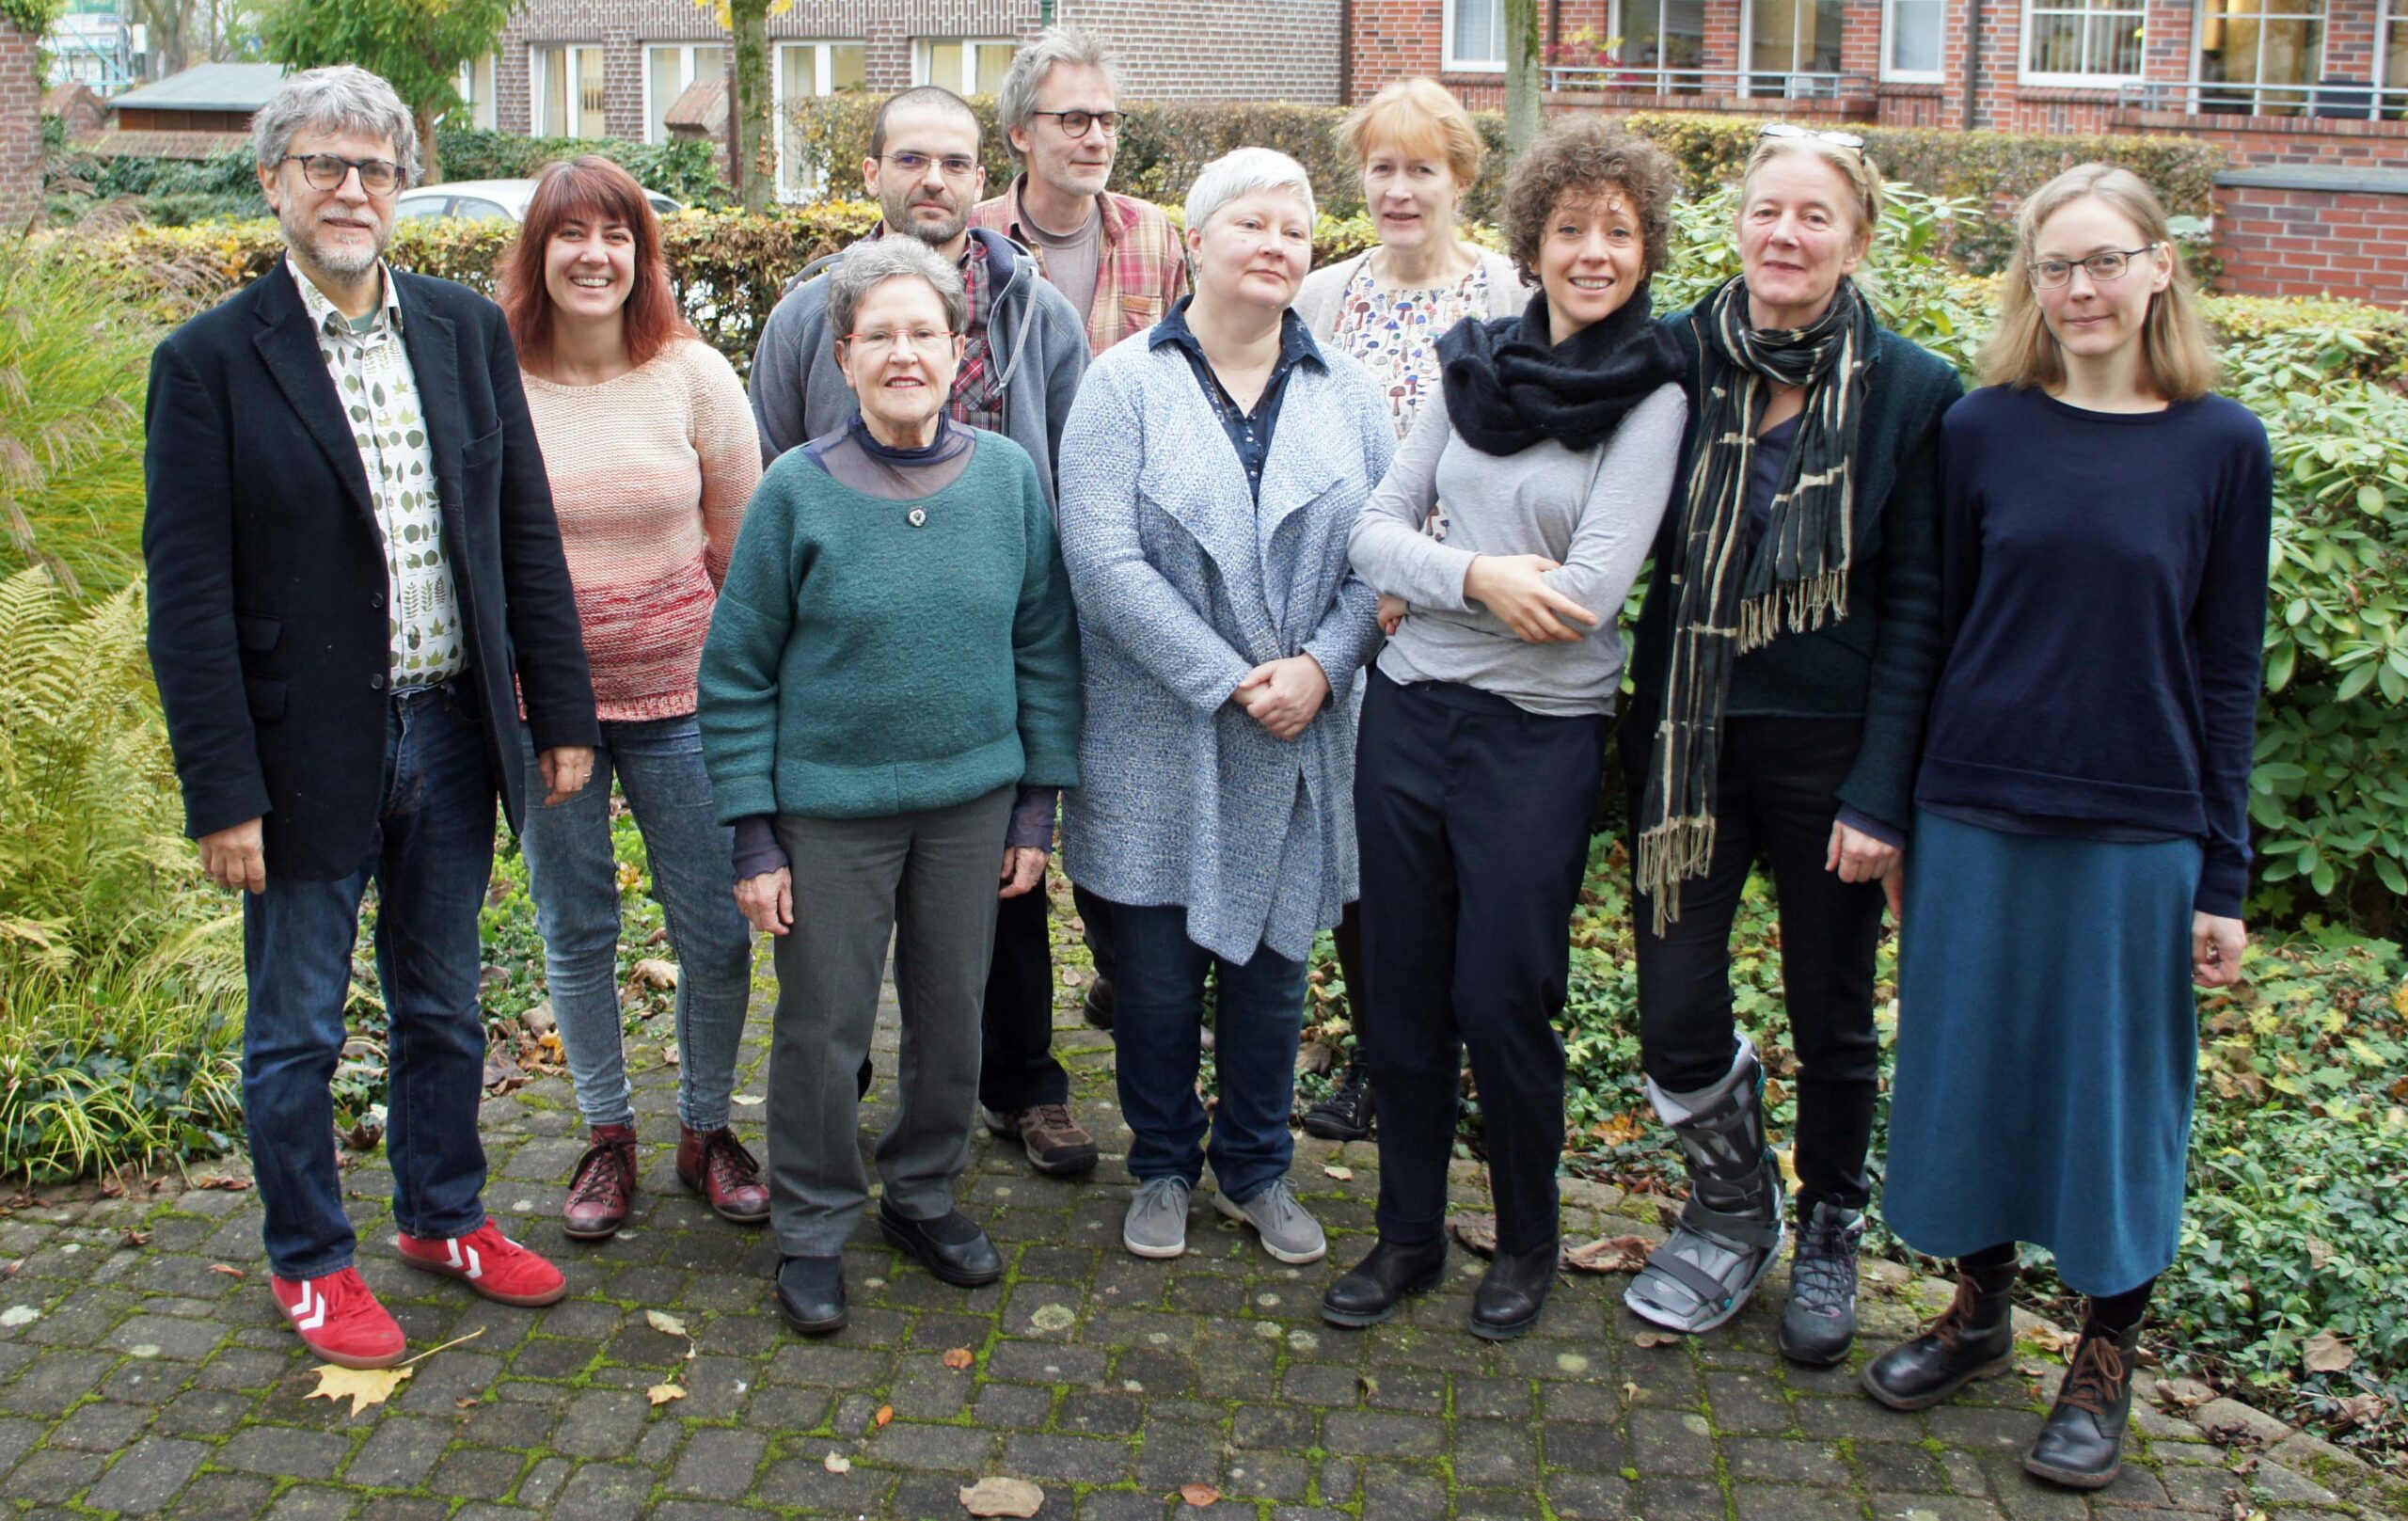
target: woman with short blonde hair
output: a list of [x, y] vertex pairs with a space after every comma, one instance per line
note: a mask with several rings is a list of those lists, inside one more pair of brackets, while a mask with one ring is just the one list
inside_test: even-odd
[[2105, 1487], [2118, 1473], [2141, 1321], [2153, 1285], [2178, 1250], [2197, 1042], [2194, 984], [2228, 986], [2240, 973], [2249, 859], [2247, 810], [2266, 605], [2273, 467], [2264, 428], [2246, 408], [2206, 390], [2215, 362], [2160, 202], [2130, 171], [2087, 164], [2064, 174], [2026, 202], [2005, 286], [2006, 319], [1983, 361], [1992, 384], [1966, 398], [1944, 420], [1942, 615], [1949, 644], [1916, 784], [1884, 1207], [1888, 1226], [1920, 1251], [1958, 1260], [1957, 1297], [1934, 1327], [1868, 1364], [1863, 1385], [1883, 1404], [1920, 1411], [2012, 1363], [2011, 1303], [2020, 1241], [2048, 1246], [2061, 1280], [2091, 1300], [2067, 1378], [2024, 1466], [2036, 1475], [2080, 1490]]

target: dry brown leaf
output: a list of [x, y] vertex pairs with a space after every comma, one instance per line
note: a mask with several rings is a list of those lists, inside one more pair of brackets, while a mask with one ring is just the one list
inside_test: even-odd
[[686, 1399], [689, 1395], [686, 1389], [673, 1383], [664, 1383], [650, 1386], [646, 1392], [649, 1403], [656, 1407], [668, 1402]]
[[1379, 1386], [1375, 1377], [1368, 1373], [1358, 1375], [1358, 1383], [1365, 1398], [1375, 1398], [1379, 1392]]
[[876, 1413], [874, 1419], [876, 1428], [883, 1429], [892, 1422], [895, 1413], [892, 1404], [882, 1404]]
[[2050, 1323], [2035, 1323], [2021, 1333], [2023, 1339], [2039, 1351], [2061, 1355], [2077, 1344], [2079, 1339], [2076, 1335], [2066, 1332]]
[[2355, 1361], [2355, 1352], [2330, 1329], [2308, 1339], [2304, 1347], [2305, 1365], [2309, 1371], [2320, 1373], [2336, 1373], [2346, 1371]]
[[139, 1230], [128, 1228], [121, 1232], [120, 1245], [127, 1248], [138, 1248], [149, 1245], [154, 1238], [151, 1232]]
[[195, 1186], [200, 1189], [237, 1192], [247, 1191], [252, 1185], [250, 1179], [236, 1175], [215, 1175], [195, 1180]]
[[1043, 1492], [1036, 1483], [1015, 1478], [985, 1477], [973, 1485], [958, 1490], [959, 1501], [970, 1515], [981, 1517], [1034, 1517], [1043, 1505]]
[[681, 1048], [675, 1040], [665, 1042], [662, 1048], [662, 1059], [665, 1066], [677, 1067], [681, 1062]]
[[364, 1117], [350, 1128], [338, 1133], [344, 1146], [354, 1151], [362, 1152], [373, 1150], [382, 1141], [385, 1132], [384, 1127], [372, 1118]]
[[1563, 1247], [1560, 1265], [1575, 1271], [1598, 1274], [1637, 1273], [1645, 1265], [1652, 1247], [1647, 1239], [1635, 1235], [1623, 1235]]
[[1354, 1175], [1352, 1169], [1342, 1165], [1325, 1165], [1323, 1170], [1327, 1177], [1339, 1181], [1351, 1181]]
[[832, 1450], [825, 1455], [822, 1465], [825, 1470], [832, 1474], [842, 1475], [849, 1472], [852, 1466], [848, 1458]]
[[1497, 1228], [1494, 1214], [1468, 1213], [1450, 1216], [1447, 1223], [1447, 1233], [1472, 1253], [1483, 1258], [1493, 1257], [1497, 1244]]
[[2214, 1390], [2198, 1380], [2181, 1378], [2170, 1379], [2156, 1380], [2156, 1392], [2161, 1401], [2182, 1409], [2194, 1409], [2215, 1398]]
[[657, 1309], [646, 1309], [645, 1316], [646, 1323], [655, 1330], [666, 1335], [686, 1338], [690, 1334], [685, 1323], [678, 1318]]
[[320, 1383], [305, 1399], [351, 1400], [351, 1415], [356, 1417], [369, 1407], [385, 1402], [402, 1383], [414, 1375], [415, 1369], [407, 1364], [381, 1370], [354, 1370], [325, 1363], [314, 1368]]
[[1179, 1493], [1180, 1498], [1189, 1505], [1200, 1509], [1209, 1507], [1218, 1502], [1221, 1497], [1220, 1492], [1212, 1485], [1197, 1482], [1181, 1484]]
[[974, 1364], [974, 1355], [969, 1347], [964, 1346], [948, 1350], [943, 1356], [943, 1365], [949, 1369], [959, 1370], [970, 1369]]
[[2321, 1270], [2324, 1268], [2337, 1254], [2336, 1249], [2329, 1244], [2310, 1233], [2305, 1242], [2312, 1270]]
[[2386, 1403], [2379, 1392], [2367, 1391], [2337, 1402], [2341, 1424], [2371, 1428], [2380, 1421], [2386, 1409]]
[[1634, 1338], [1634, 1345], [1642, 1348], [1656, 1348], [1679, 1344], [1686, 1339], [1682, 1334], [1668, 1330], [1651, 1329], [1639, 1332]]
[[239, 1280], [246, 1279], [247, 1275], [247, 1271], [227, 1263], [211, 1263], [209, 1271]]
[[1336, 1045], [1321, 1040], [1306, 1042], [1299, 1050], [1296, 1064], [1296, 1070], [1299, 1075], [1310, 1075], [1327, 1072], [1335, 1067], [1339, 1052]]
[[660, 958], [646, 958], [637, 961], [632, 969], [630, 978], [631, 985], [660, 990], [673, 990], [679, 985], [680, 974], [677, 963]]

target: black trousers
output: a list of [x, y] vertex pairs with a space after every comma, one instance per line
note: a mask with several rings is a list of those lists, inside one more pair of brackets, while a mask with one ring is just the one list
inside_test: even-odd
[[983, 1006], [979, 1101], [989, 1110], [1009, 1113], [1043, 1104], [1068, 1101], [1069, 1075], [1052, 1054], [1054, 974], [1052, 967], [1046, 884], [1042, 880], [1028, 893], [998, 901], [994, 945]]
[[1447, 683], [1401, 686], [1373, 669], [1358, 742], [1355, 800], [1363, 890], [1360, 913], [1366, 987], [1356, 1026], [1380, 1103], [1378, 1229], [1383, 1240], [1410, 1246], [1436, 1239], [1446, 1213], [1447, 1168], [1457, 1122], [1459, 1077], [1466, 1047], [1481, 1095], [1500, 1252], [1529, 1251], [1558, 1235], [1556, 1174], [1563, 1145], [1564, 1052], [1556, 1023], [1566, 998], [1570, 918], [1580, 888], [1608, 724], [1607, 718], [1535, 716], [1493, 694]]
[[[1737, 1045], [1730, 974], [1730, 935], [1749, 871], [1760, 857], [1768, 862], [1778, 904], [1784, 998], [1798, 1067], [1794, 1159], [1799, 1179], [1801, 1210], [1818, 1198], [1849, 1209], [1863, 1209], [1871, 1193], [1865, 1165], [1877, 1096], [1878, 1053], [1873, 1019], [1877, 946], [1885, 897], [1879, 882], [1846, 884], [1824, 865], [1839, 804], [1835, 794], [1857, 759], [1862, 722], [1854, 719], [1741, 717], [1725, 720], [1719, 768], [1716, 846], [1706, 876], [1683, 884], [1680, 917], [1660, 939], [1653, 933], [1653, 899], [1635, 895], [1643, 1068], [1659, 1087], [1675, 1094], [1708, 1087], [1728, 1073]], [[1649, 768], [1641, 754], [1626, 765], [1635, 835]]]

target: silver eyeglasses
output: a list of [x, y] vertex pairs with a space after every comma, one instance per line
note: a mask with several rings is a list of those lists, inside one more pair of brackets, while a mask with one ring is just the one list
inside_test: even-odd
[[1758, 137], [1789, 140], [1812, 139], [1861, 153], [1866, 144], [1861, 135], [1845, 132], [1808, 129], [1784, 122], [1772, 122], [1760, 129]]
[[2038, 289], [2056, 289], [2067, 284], [2076, 264], [2085, 269], [2095, 284], [2119, 280], [2128, 271], [2133, 259], [2154, 252], [2162, 245], [2152, 242], [2139, 248], [2125, 250], [2104, 250], [2076, 261], [2047, 259], [2035, 261], [2027, 267], [2033, 285]]

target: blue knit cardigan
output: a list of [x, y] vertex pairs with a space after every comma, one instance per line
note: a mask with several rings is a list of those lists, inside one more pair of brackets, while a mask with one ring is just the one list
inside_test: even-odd
[[[1353, 806], [1354, 674], [1377, 646], [1376, 594], [1349, 566], [1350, 529], [1395, 452], [1393, 426], [1377, 384], [1355, 360], [1323, 349], [1324, 368], [1302, 363], [1288, 380], [1256, 503], [1237, 454], [1181, 351], [1136, 338], [1113, 347], [1088, 369], [1064, 431], [1058, 497], [1062, 552], [1079, 613], [1085, 693], [1079, 788], [1065, 795], [1064, 863], [1080, 885], [1117, 903], [1185, 906], [1190, 941], [1237, 965], [1263, 947], [1299, 960], [1358, 892]], [[1313, 655], [1330, 680], [1332, 701], [1295, 740], [1281, 742], [1228, 699], [1255, 665], [1302, 653]]]

